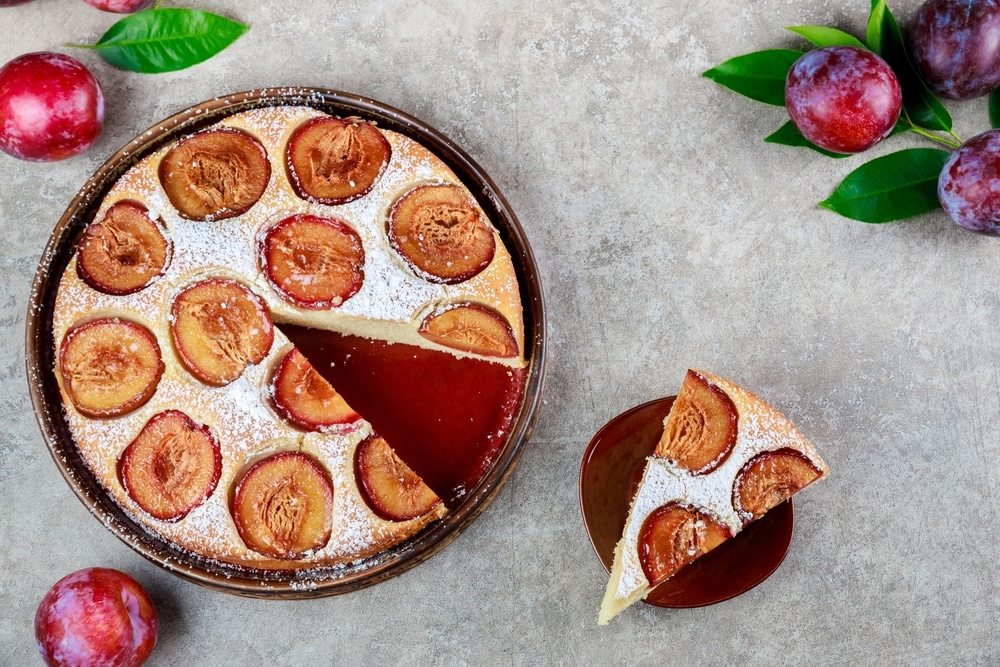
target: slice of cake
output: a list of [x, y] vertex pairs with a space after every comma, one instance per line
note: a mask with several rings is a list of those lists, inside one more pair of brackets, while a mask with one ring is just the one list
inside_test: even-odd
[[597, 622], [602, 625], [695, 559], [729, 539], [766, 512], [806, 486], [826, 475], [829, 470], [814, 448], [785, 416], [750, 392], [726, 380], [701, 371], [689, 370], [680, 392], [665, 420], [663, 434], [647, 464], [614, 556], [614, 563]]

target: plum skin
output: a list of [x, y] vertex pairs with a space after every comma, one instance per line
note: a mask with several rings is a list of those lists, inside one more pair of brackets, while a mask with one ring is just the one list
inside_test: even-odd
[[146, 591], [129, 575], [114, 569], [96, 567], [75, 571], [56, 582], [40, 601], [34, 620], [36, 642], [43, 661], [51, 667], [88, 667], [94, 665], [109, 667], [138, 667], [146, 661], [155, 646], [159, 626], [157, 613]]
[[915, 65], [932, 91], [947, 98], [959, 100], [973, 99], [987, 94], [1000, 85], [1000, 4], [995, 0], [927, 0], [918, 10], [909, 28], [910, 49]]
[[75, 155], [90, 147], [99, 137], [103, 126], [104, 98], [100, 84], [84, 65], [69, 56], [51, 52], [36, 52], [19, 56], [0, 68], [0, 149], [16, 158], [38, 162], [61, 160]]
[[847, 46], [835, 46], [809, 50], [793, 64], [786, 78], [785, 95], [786, 108], [793, 123], [806, 139], [824, 149], [839, 153], [852, 154], [867, 150], [890, 134], [898, 119], [902, 108], [901, 89], [895, 73], [881, 57], [864, 49]]
[[991, 130], [970, 139], [945, 162], [938, 180], [938, 198], [943, 208], [957, 224], [968, 230], [991, 236], [1000, 236], [1000, 130]]
[[156, 0], [85, 0], [83, 1], [95, 8], [106, 12], [122, 14], [130, 14], [147, 8], [153, 5]]

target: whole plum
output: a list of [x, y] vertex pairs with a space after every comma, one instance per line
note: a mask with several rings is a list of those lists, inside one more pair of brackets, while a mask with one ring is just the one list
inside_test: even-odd
[[943, 208], [956, 223], [969, 230], [993, 236], [1000, 236], [1000, 130], [990, 130], [969, 140], [946, 161], [938, 179], [938, 198]]
[[63, 54], [48, 52], [37, 52], [19, 56], [0, 68], [0, 150], [20, 159], [42, 162], [68, 158], [90, 147], [98, 138], [103, 127], [104, 99], [102, 90], [96, 78], [77, 60]]
[[6, 7], [13, 6], [26, 3], [32, 0], [0, 0], [0, 7]]
[[787, 76], [785, 90], [786, 109], [794, 125], [810, 141], [820, 147], [834, 152], [852, 154], [868, 149], [889, 135], [898, 119], [902, 105], [900, 85], [891, 67], [880, 56], [861, 48], [846, 46], [833, 46], [808, 51], [793, 64]]
[[960, 100], [976, 98], [987, 94], [1000, 85], [1000, 4], [995, 0], [928, 0], [919, 8], [910, 28], [910, 41], [914, 62], [930, 88], [936, 93], [948, 98]]
[[36, 641], [43, 660], [49, 667], [137, 667], [145, 662], [154, 648], [158, 632], [158, 616], [151, 600], [141, 585], [128, 575], [110, 568], [88, 568], [65, 576], [53, 585], [40, 602], [35, 618]]

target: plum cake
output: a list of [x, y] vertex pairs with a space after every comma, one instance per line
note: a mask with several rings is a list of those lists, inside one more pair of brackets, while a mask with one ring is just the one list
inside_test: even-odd
[[701, 371], [689, 370], [679, 393], [664, 422], [664, 429], [653, 455], [648, 458], [642, 479], [634, 496], [622, 536], [615, 549], [613, 565], [598, 620], [602, 625], [694, 560], [728, 540], [753, 521], [806, 486], [826, 475], [829, 470], [814, 448], [786, 417], [749, 391], [726, 380]]
[[73, 258], [60, 278], [53, 316], [54, 367], [67, 424], [82, 458], [107, 493], [144, 528], [198, 557], [242, 568], [269, 570], [328, 568], [369, 558], [413, 536], [454, 508], [489, 468], [505, 441], [523, 393], [526, 372], [522, 302], [513, 262], [497, 230], [467, 187], [438, 157], [414, 139], [358, 118], [338, 118], [307, 106], [279, 106], [241, 112], [173, 141], [138, 161], [114, 183], [83, 231]]

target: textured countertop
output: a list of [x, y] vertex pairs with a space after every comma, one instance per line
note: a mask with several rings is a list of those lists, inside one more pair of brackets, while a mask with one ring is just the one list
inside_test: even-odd
[[[92, 52], [69, 49], [64, 42], [94, 42], [115, 19], [76, 0], [39, 0], [1, 11], [0, 63], [39, 49], [69, 52], [90, 67], [103, 85], [107, 103], [105, 133], [89, 151], [58, 164], [31, 164], [0, 154], [0, 594], [0, 665], [38, 664], [31, 620], [48, 586], [72, 570], [98, 565], [124, 569], [148, 588], [160, 611], [161, 633], [149, 665], [465, 664], [530, 665], [571, 664], [997, 664], [1000, 660], [997, 607], [1000, 559], [996, 559], [1000, 433], [1000, 337], [996, 333], [1000, 240], [965, 233], [938, 211], [903, 223], [872, 225], [849, 221], [816, 206], [862, 158], [839, 160], [761, 142], [786, 119], [783, 110], [746, 100], [701, 77], [701, 72], [735, 55], [769, 47], [805, 48], [784, 26], [822, 23], [863, 35], [868, 0], [573, 2], [225, 1], [184, 2], [249, 23], [252, 29], [220, 56], [178, 74], [142, 75], [113, 69]], [[106, 158], [151, 124], [197, 102], [239, 90], [290, 85], [325, 87], [364, 95], [406, 111], [451, 137], [487, 170], [516, 211], [535, 251], [548, 307], [549, 371], [535, 432], [513, 476], [487, 511], [449, 547], [405, 575], [353, 594], [308, 601], [265, 601], [228, 596], [187, 583], [143, 560], [91, 517], [60, 476], [36, 425], [26, 386], [23, 334], [30, 282], [51, 230], [78, 189]], [[783, 565], [761, 586], [731, 601], [695, 610], [669, 610], [636, 605], [601, 629], [595, 615], [607, 580], [584, 531], [578, 500], [579, 467], [584, 450], [599, 426], [630, 407], [677, 392], [687, 367], [703, 368], [750, 388], [787, 414], [822, 452], [833, 474], [798, 497], [792, 546]], [[963, 138], [988, 129], [986, 101], [948, 104]], [[905, 135], [874, 149], [872, 156], [926, 143]], [[890, 3], [903, 23], [918, 1]]]

